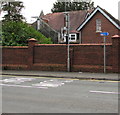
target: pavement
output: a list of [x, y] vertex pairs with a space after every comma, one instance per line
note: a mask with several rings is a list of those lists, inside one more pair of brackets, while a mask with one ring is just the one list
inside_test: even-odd
[[30, 77], [28, 76], [32, 77], [30, 76], [35, 77], [46, 77], [61, 78], [66, 78], [73, 79], [88, 80], [105, 80], [116, 81], [120, 81], [120, 77], [119, 77], [120, 75], [116, 73], [95, 73], [79, 72], [59, 72], [43, 71], [23, 71], [19, 70], [21, 71], [13, 70], [4, 70], [0, 73], [3, 75], [7, 75], [18, 76], [25, 76]]

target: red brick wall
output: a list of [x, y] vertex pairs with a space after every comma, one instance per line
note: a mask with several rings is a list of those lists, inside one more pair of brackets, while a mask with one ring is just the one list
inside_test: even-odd
[[[8, 65], [6, 66], [12, 67], [13, 65], [20, 66], [25, 66], [24, 69], [33, 70], [60, 71], [67, 71], [67, 45], [60, 44], [56, 44], [46, 45], [36, 44], [36, 41], [33, 39], [30, 40], [32, 41], [29, 41], [28, 47], [3, 47], [2, 56], [3, 61], [3, 65]], [[71, 71], [77, 71], [96, 72], [103, 72], [103, 44], [70, 44], [70, 65]], [[107, 72], [118, 72], [120, 68], [119, 64], [119, 59], [120, 51], [119, 53], [120, 43], [120, 37], [118, 36], [114, 36], [112, 39], [112, 44], [106, 44], [106, 64]]]
[[[73, 46], [73, 53], [74, 51], [72, 58], [72, 66], [71, 64], [72, 68], [72, 71], [87, 71], [94, 72], [92, 71], [97, 72], [103, 72], [103, 68], [104, 62], [103, 64], [104, 60], [103, 59], [104, 55], [103, 44], [86, 44], [84, 45], [85, 44], [81, 45]], [[107, 61], [106, 59], [106, 64], [109, 71], [109, 72], [111, 71], [112, 63], [112, 45], [108, 44], [107, 46], [106, 44], [106, 55]]]
[[34, 54], [32, 69], [35, 70], [40, 70], [55, 71], [66, 71], [66, 59], [67, 59], [66, 55], [67, 57], [66, 52], [66, 45], [62, 45], [56, 44], [57, 45], [53, 44], [55, 45], [36, 45], [33, 47], [34, 51], [33, 50]]
[[14, 47], [10, 46], [12, 47], [3, 47], [2, 50], [2, 64], [5, 66], [9, 66], [16, 67], [20, 66], [18, 67], [26, 66], [27, 64], [27, 57], [28, 59], [27, 52], [27, 47], [18, 47], [12, 46]]
[[[103, 72], [103, 44], [84, 44], [80, 45], [81, 44], [77, 45], [70, 45], [70, 53], [71, 71], [88, 71], [92, 72], [94, 71], [99, 72]], [[63, 71], [67, 71], [67, 47], [66, 45], [62, 45], [58, 44], [59, 45], [36, 45], [32, 48], [34, 49], [33, 52], [34, 55], [32, 69], [36, 70], [52, 70], [59, 71], [57, 70]], [[107, 58], [107, 66], [109, 70], [110, 71], [111, 71], [112, 65], [112, 44], [111, 46], [110, 44], [106, 46], [106, 48], [107, 54], [106, 52]], [[85, 67], [87, 66], [91, 68], [91, 70]], [[94, 69], [98, 68], [97, 69], [97, 70]]]
[[113, 43], [112, 48], [112, 55], [113, 59], [112, 64], [112, 68], [114, 72], [119, 72], [120, 74], [120, 37], [117, 35], [116, 35], [112, 37], [112, 45]]
[[82, 42], [83, 44], [86, 43], [103, 43], [103, 38], [104, 37], [100, 36], [100, 33], [96, 33], [96, 19], [101, 19], [102, 23], [101, 21], [102, 25], [101, 25], [102, 27], [102, 32], [109, 32], [109, 36], [107, 36], [106, 42], [108, 43], [112, 43], [111, 36], [116, 35], [117, 35], [119, 30], [109, 21], [108, 20], [107, 18], [103, 16], [100, 12], [97, 12], [92, 18], [83, 28], [81, 31]]
[[[103, 45], [80, 45], [76, 47], [74, 47], [74, 57], [73, 64], [76, 65], [103, 65], [103, 56], [104, 58], [103, 49]], [[111, 62], [112, 60], [111, 52], [112, 53], [111, 49], [112, 51], [112, 47], [111, 45], [107, 45], [106, 48], [107, 53], [106, 51], [106, 53], [107, 57], [106, 55], [107, 59], [107, 65], [109, 65], [109, 66], [113, 64]]]
[[[37, 70], [42, 70], [61, 71], [67, 71], [67, 46], [65, 45], [61, 45], [57, 44], [59, 45], [36, 45], [32, 47], [31, 46], [32, 52], [29, 53], [34, 55], [32, 59], [31, 62], [32, 65], [28, 69]], [[70, 51], [71, 71], [83, 71], [98, 72], [102, 72], [103, 70], [103, 44], [82, 44], [80, 45], [70, 45]], [[12, 47], [3, 48], [3, 64], [11, 66], [14, 65], [18, 66], [23, 65], [28, 65], [28, 67], [29, 67], [28, 58], [31, 58], [30, 56], [28, 57], [28, 49], [30, 48]], [[108, 45], [106, 46], [107, 54], [107, 67], [112, 67], [112, 45]], [[111, 69], [108, 70], [111, 71]], [[97, 71], [96, 69], [97, 67]]]
[[35, 64], [38, 63], [54, 64], [66, 64], [66, 45], [36, 45], [34, 48], [34, 62]]

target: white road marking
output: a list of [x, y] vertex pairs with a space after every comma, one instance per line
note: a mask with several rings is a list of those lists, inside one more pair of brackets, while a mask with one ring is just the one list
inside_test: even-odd
[[28, 82], [34, 80], [38, 80], [35, 78], [26, 78], [20, 77], [22, 78], [13, 77], [15, 78], [12, 78], [0, 80], [0, 85], [3, 86], [15, 87], [28, 88], [47, 88], [52, 87], [50, 88], [57, 87], [64, 85], [65, 83], [69, 83], [74, 81], [72, 80], [63, 80], [53, 79], [41, 81], [38, 83], [28, 85], [30, 86], [26, 85], [24, 85], [21, 83]]
[[7, 83], [12, 83], [19, 84], [24, 82], [29, 81], [35, 80], [35, 78], [8, 78], [10, 79], [6, 79], [0, 80], [0, 82]]
[[72, 80], [67, 80], [63, 82], [69, 83], [74, 81]]
[[64, 85], [65, 83], [64, 84], [65, 81], [51, 80], [46, 80], [48, 81], [44, 81], [36, 84], [32, 84], [33, 86], [37, 86], [48, 87], [58, 87]]
[[49, 81], [54, 81], [52, 79]]
[[31, 86], [19, 85], [6, 84], [0, 84], [2, 86], [14, 87], [27, 88], [38, 88], [47, 89], [47, 87], [37, 87]]
[[113, 92], [101, 91], [92, 91], [92, 90], [88, 92], [92, 93], [96, 93], [107, 94], [120, 94], [119, 92]]

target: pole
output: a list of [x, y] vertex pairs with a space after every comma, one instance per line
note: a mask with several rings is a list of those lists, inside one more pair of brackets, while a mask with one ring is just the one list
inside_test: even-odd
[[66, 0], [65, 1], [65, 25], [67, 29], [66, 37], [67, 49], [67, 71], [70, 72], [70, 52], [69, 39], [69, 31], [70, 27], [69, 22], [69, 15], [66, 11]]
[[104, 35], [104, 73], [106, 73], [106, 37]]
[[69, 35], [68, 37], [68, 42], [67, 49], [68, 53], [67, 66], [68, 72], [70, 72], [70, 55], [69, 42]]
[[67, 37], [66, 35], [67, 39], [66, 37], [67, 47], [67, 71], [70, 72], [70, 51], [69, 38], [69, 14], [67, 13], [66, 17], [67, 15], [67, 21], [66, 19], [67, 25], [66, 24], [67, 28]]

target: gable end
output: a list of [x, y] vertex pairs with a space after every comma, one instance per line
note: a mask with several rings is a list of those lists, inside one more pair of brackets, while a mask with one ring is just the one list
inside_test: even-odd
[[120, 29], [120, 26], [107, 15], [102, 9], [98, 6], [91, 14], [78, 28], [77, 31], [80, 31], [85, 25], [97, 12], [98, 11], [106, 17], [116, 28]]

